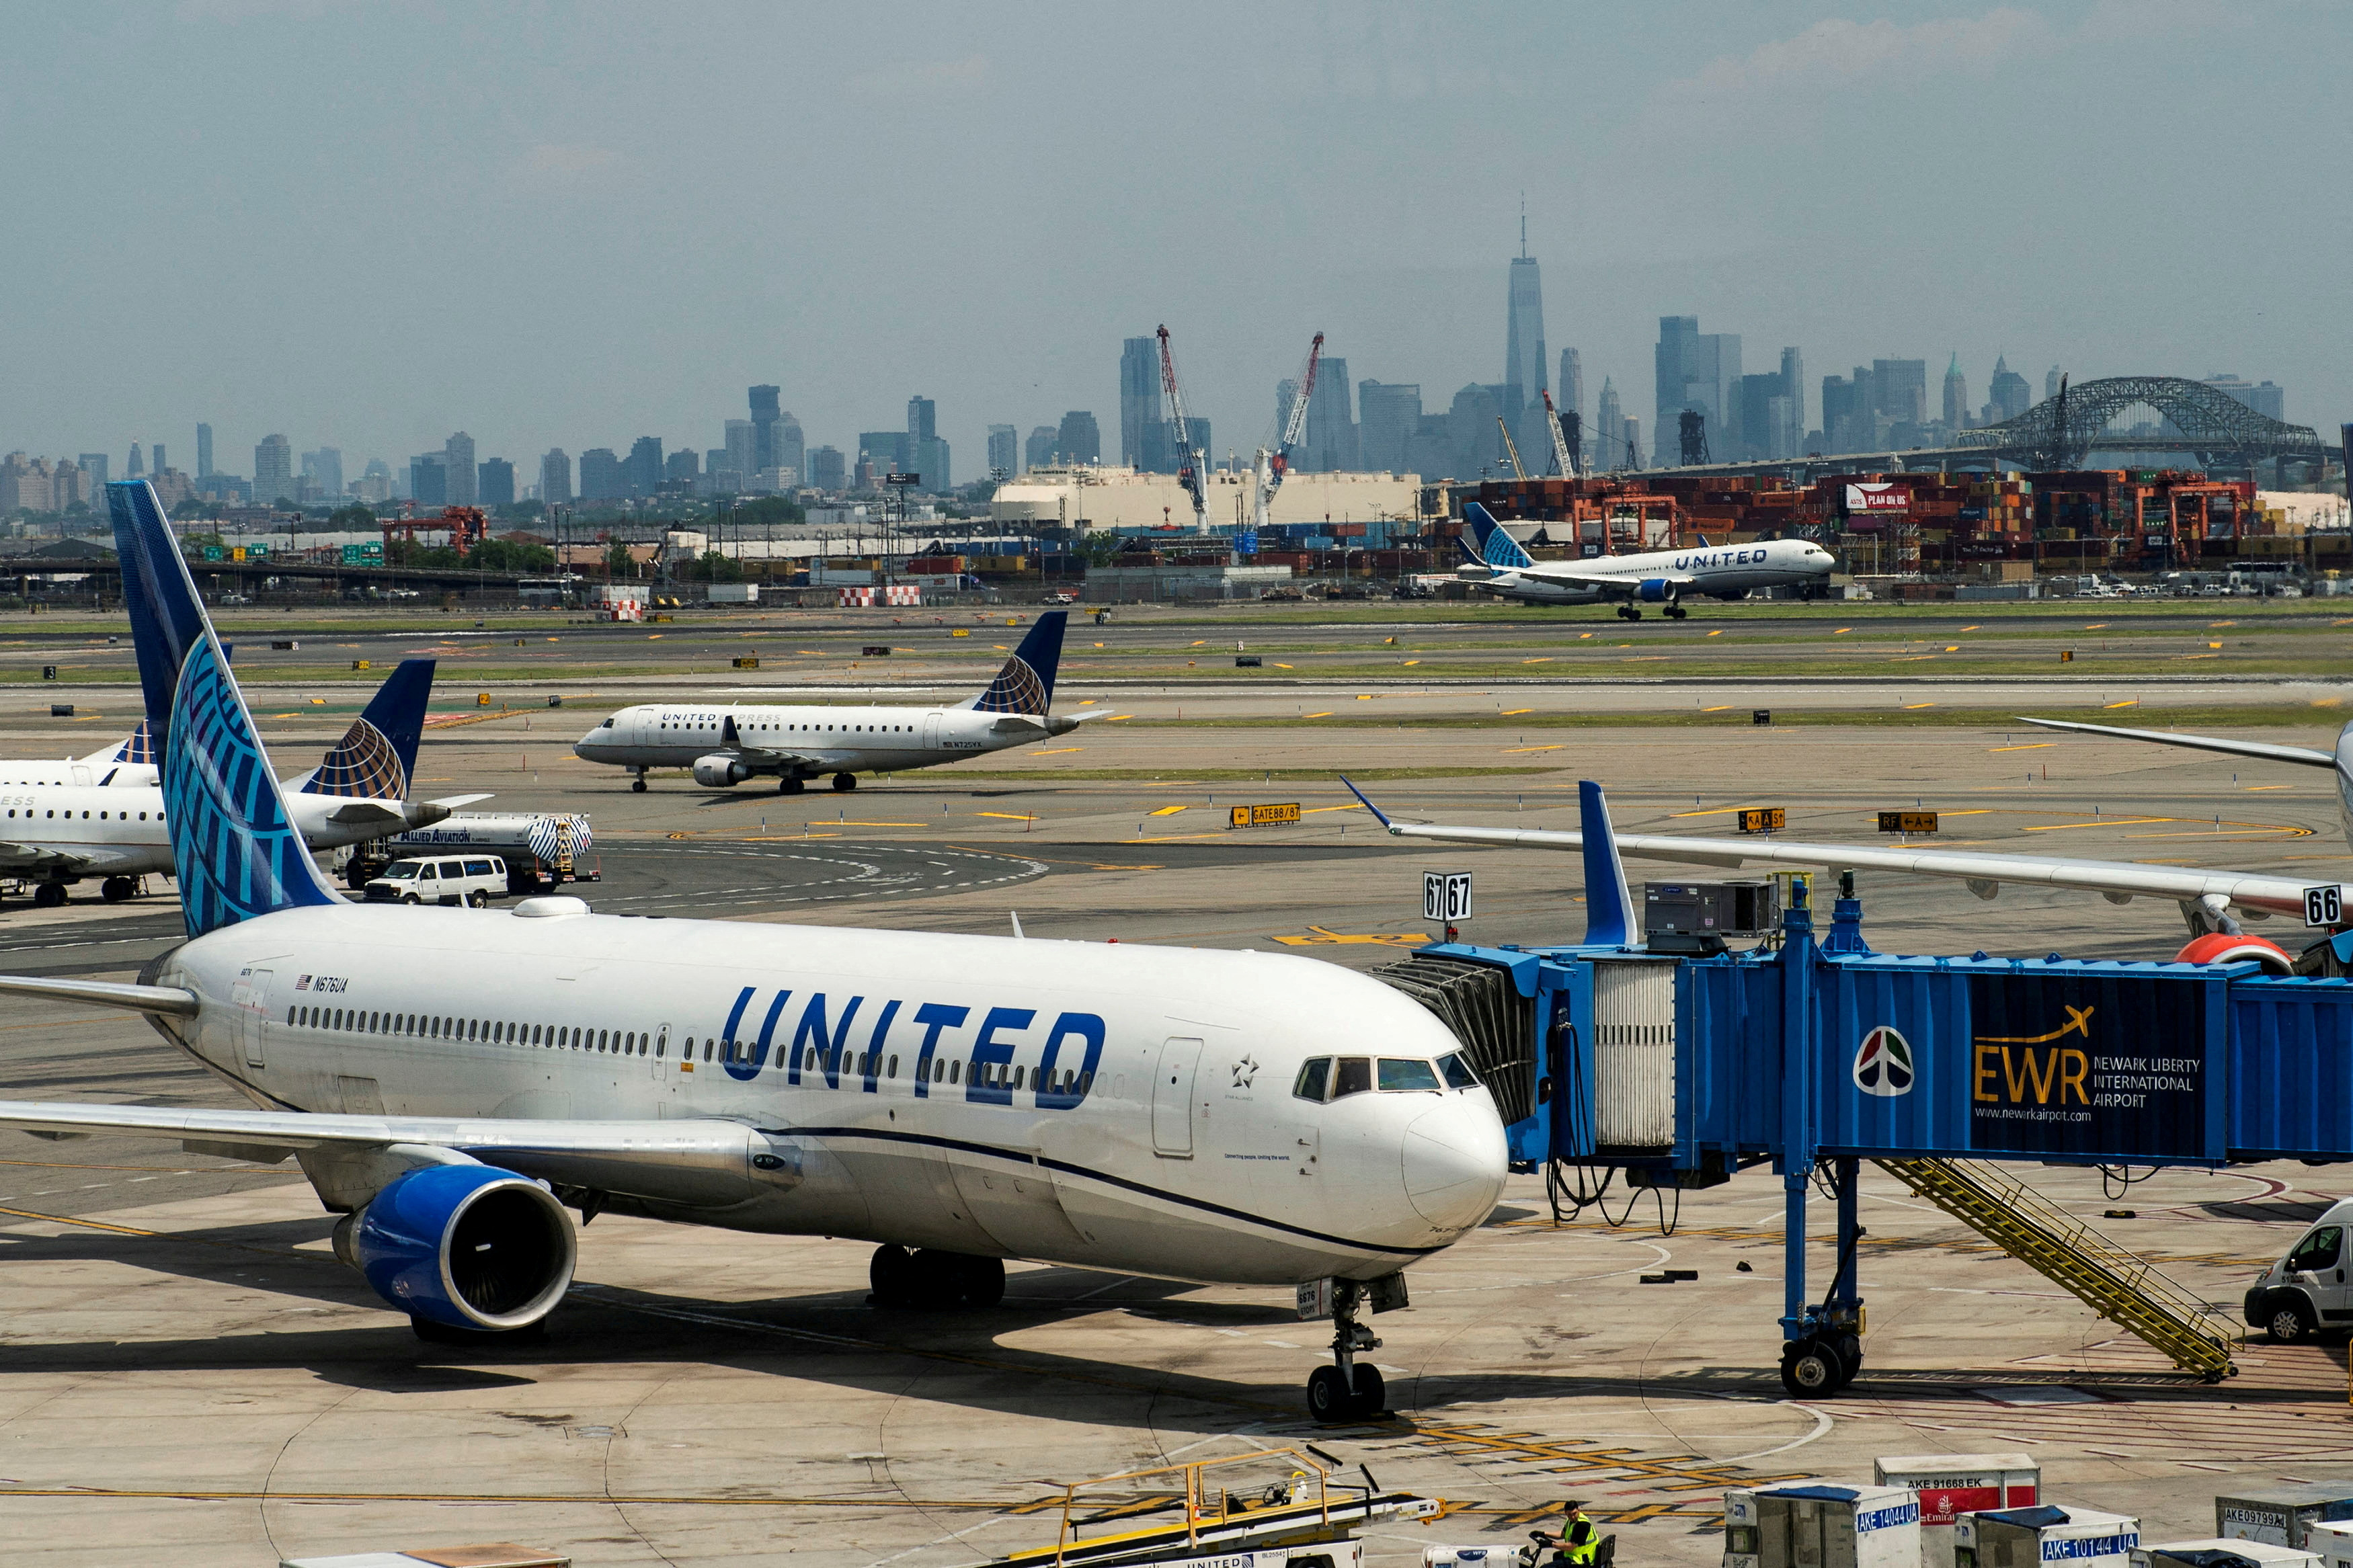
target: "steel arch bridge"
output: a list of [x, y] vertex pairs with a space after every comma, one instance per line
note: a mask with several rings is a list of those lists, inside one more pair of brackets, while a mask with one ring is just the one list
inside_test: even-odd
[[[2289, 458], [2324, 461], [2328, 449], [2313, 428], [2273, 420], [2211, 385], [2180, 378], [2129, 376], [2092, 381], [2061, 392], [2007, 422], [1956, 434], [1945, 452], [2010, 459], [2037, 471], [2080, 469], [2091, 452], [2195, 453], [2203, 464], [2232, 458], [2251, 468], [2256, 461]], [[2159, 416], [2169, 428], [2144, 435], [2133, 427], [2153, 422], [2126, 418], [2136, 409]]]

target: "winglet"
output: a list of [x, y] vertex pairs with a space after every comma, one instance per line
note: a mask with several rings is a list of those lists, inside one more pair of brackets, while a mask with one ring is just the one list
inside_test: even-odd
[[1394, 832], [1394, 824], [1383, 812], [1350, 781], [1342, 774], [1341, 781], [1362, 805], [1370, 812], [1386, 830]]
[[1041, 615], [985, 690], [971, 703], [974, 711], [1045, 717], [1050, 710], [1068, 613], [1058, 609]]
[[1624, 947], [1632, 943], [1630, 895], [1601, 786], [1591, 781], [1579, 781], [1581, 842], [1587, 906], [1587, 928], [1583, 945]]

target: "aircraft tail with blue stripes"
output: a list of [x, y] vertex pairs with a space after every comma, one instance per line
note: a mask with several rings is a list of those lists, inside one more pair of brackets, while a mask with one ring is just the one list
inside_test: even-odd
[[187, 934], [191, 937], [280, 910], [339, 903], [292, 822], [275, 774], [155, 494], [146, 480], [110, 483], [109, 503], [142, 680], [151, 696], [162, 691], [169, 719], [156, 739], [162, 759], [164, 802]]
[[1534, 559], [1496, 521], [1482, 504], [1474, 501], [1465, 504], [1465, 515], [1472, 528], [1478, 542], [1478, 554], [1482, 563], [1499, 570], [1526, 569], [1535, 565]]
[[1041, 615], [984, 691], [969, 706], [976, 711], [1043, 718], [1049, 714], [1068, 616], [1066, 611], [1057, 609]]

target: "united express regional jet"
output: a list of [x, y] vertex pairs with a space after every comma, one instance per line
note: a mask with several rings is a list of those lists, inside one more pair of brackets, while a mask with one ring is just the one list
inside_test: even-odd
[[1308, 1380], [1310, 1410], [1331, 1421], [1381, 1408], [1385, 1394], [1361, 1312], [1407, 1304], [1401, 1269], [1453, 1244], [1487, 1218], [1504, 1187], [1506, 1144], [1494, 1101], [1431, 1013], [1371, 977], [1288, 954], [601, 915], [574, 897], [533, 897], [500, 911], [344, 902], [315, 871], [149, 488], [110, 487], [121, 554], [159, 568], [130, 605], [182, 671], [161, 746], [187, 937], [128, 984], [68, 978], [0, 977], [0, 993], [134, 1010], [253, 1104], [248, 1111], [0, 1101], [0, 1124], [55, 1134], [144, 1135], [265, 1163], [293, 1156], [337, 1221], [335, 1251], [427, 1339], [531, 1331], [570, 1287], [578, 1247], [573, 1217], [609, 1210], [723, 1229], [860, 1238], [874, 1244], [870, 1277], [879, 1301], [987, 1305], [1000, 1299], [1007, 1257], [1176, 1279], [1282, 1288], [1335, 1318], [1333, 1359]]

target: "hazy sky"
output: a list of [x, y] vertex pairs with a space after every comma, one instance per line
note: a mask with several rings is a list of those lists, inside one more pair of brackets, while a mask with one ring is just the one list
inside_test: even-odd
[[1738, 331], [1751, 373], [1801, 346], [1817, 423], [1820, 375], [1878, 356], [1929, 358], [1932, 409], [1947, 353], [1957, 349], [1978, 403], [1998, 351], [2026, 375], [2233, 373], [2285, 385], [2288, 418], [2327, 430], [2353, 415], [2348, 342], [2353, 8], [2339, 0], [2232, 5], [2163, 0], [2021, 5], [1223, 5], [336, 4], [330, 0], [16, 1], [0, 123], [16, 194], [0, 236], [0, 447], [58, 455], [165, 439], [174, 466], [194, 471], [194, 424], [214, 424], [220, 467], [246, 474], [264, 433], [399, 463], [462, 426], [530, 483], [547, 447], [716, 446], [752, 382], [776, 382], [813, 446], [902, 424], [909, 395], [934, 396], [960, 479], [981, 472], [986, 424], [1031, 426], [1091, 407], [1115, 447], [1118, 340], [1170, 325], [1193, 411], [1211, 417], [1219, 449], [1254, 447], [1315, 330], [1360, 379], [1419, 382], [1426, 409], [1504, 372], [1505, 276], [1524, 191], [1552, 346], [1583, 350], [1588, 413], [1606, 373], [1648, 425], [1657, 316], [1695, 312], [1703, 331]]

